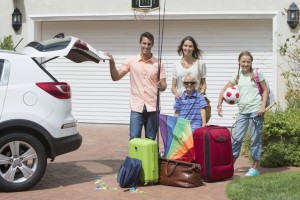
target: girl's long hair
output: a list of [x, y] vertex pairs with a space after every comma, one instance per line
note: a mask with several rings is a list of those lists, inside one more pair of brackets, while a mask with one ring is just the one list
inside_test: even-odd
[[240, 75], [240, 61], [242, 56], [249, 56], [251, 59], [251, 65], [250, 69], [251, 75], [250, 73], [251, 81], [254, 81], [254, 77], [253, 70], [252, 66], [253, 58], [252, 54], [248, 51], [244, 51], [240, 53], [238, 57], [238, 62], [239, 64], [238, 71], [236, 79], [236, 85], [238, 85], [238, 83]]

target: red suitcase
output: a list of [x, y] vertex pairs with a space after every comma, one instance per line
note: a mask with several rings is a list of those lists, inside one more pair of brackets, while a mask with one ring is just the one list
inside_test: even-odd
[[201, 164], [201, 170], [202, 176], [204, 180], [211, 181], [224, 180], [232, 177], [234, 172], [233, 158], [232, 149], [231, 139], [231, 135], [228, 129], [224, 127], [211, 125], [200, 128], [196, 129], [193, 134], [195, 151], [196, 155], [196, 163]]

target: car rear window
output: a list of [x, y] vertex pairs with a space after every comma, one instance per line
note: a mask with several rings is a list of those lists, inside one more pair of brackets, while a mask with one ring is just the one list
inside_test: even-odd
[[47, 52], [51, 51], [60, 50], [66, 48], [69, 44], [71, 40], [70, 38], [55, 38], [53, 39], [48, 40], [41, 42], [36, 42], [34, 41], [29, 43], [26, 47], [31, 47], [39, 51], [43, 52]]

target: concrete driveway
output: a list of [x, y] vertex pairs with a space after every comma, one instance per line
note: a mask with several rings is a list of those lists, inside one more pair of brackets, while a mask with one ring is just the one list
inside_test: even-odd
[[[0, 193], [0, 199], [11, 200], [19, 199], [26, 200], [54, 200], [67, 200], [71, 199], [78, 200], [89, 199], [87, 200], [100, 199], [111, 200], [154, 199], [175, 200], [173, 199], [188, 200], [194, 199], [201, 200], [226, 200], [225, 187], [230, 180], [212, 183], [204, 183], [204, 186], [193, 188], [179, 188], [160, 185], [146, 186], [138, 186], [138, 192], [123, 192], [123, 189], [119, 187], [116, 178], [118, 170], [128, 152], [129, 126], [127, 125], [80, 124], [79, 128], [83, 138], [83, 144], [77, 151], [57, 157], [54, 162], [48, 162], [48, 166], [44, 177], [36, 186], [29, 191], [14, 193]], [[247, 158], [242, 158], [237, 160], [235, 167], [235, 174], [233, 178], [237, 178], [244, 175], [248, 169], [250, 165]], [[298, 168], [279, 168], [275, 169], [261, 169], [262, 173], [273, 171], [300, 170]], [[105, 190], [96, 190], [97, 183], [95, 184], [96, 178], [102, 185], [108, 188]], [[160, 145], [162, 150], [162, 143]]]

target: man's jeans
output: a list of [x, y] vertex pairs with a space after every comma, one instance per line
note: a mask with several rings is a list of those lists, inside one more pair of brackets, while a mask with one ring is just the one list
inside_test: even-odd
[[130, 140], [136, 138], [141, 138], [141, 132], [144, 125], [145, 131], [145, 137], [150, 139], [155, 140], [156, 138], [156, 134], [158, 130], [157, 117], [157, 112], [147, 112], [146, 106], [144, 104], [143, 112], [141, 113], [133, 111], [131, 111], [130, 118]]

